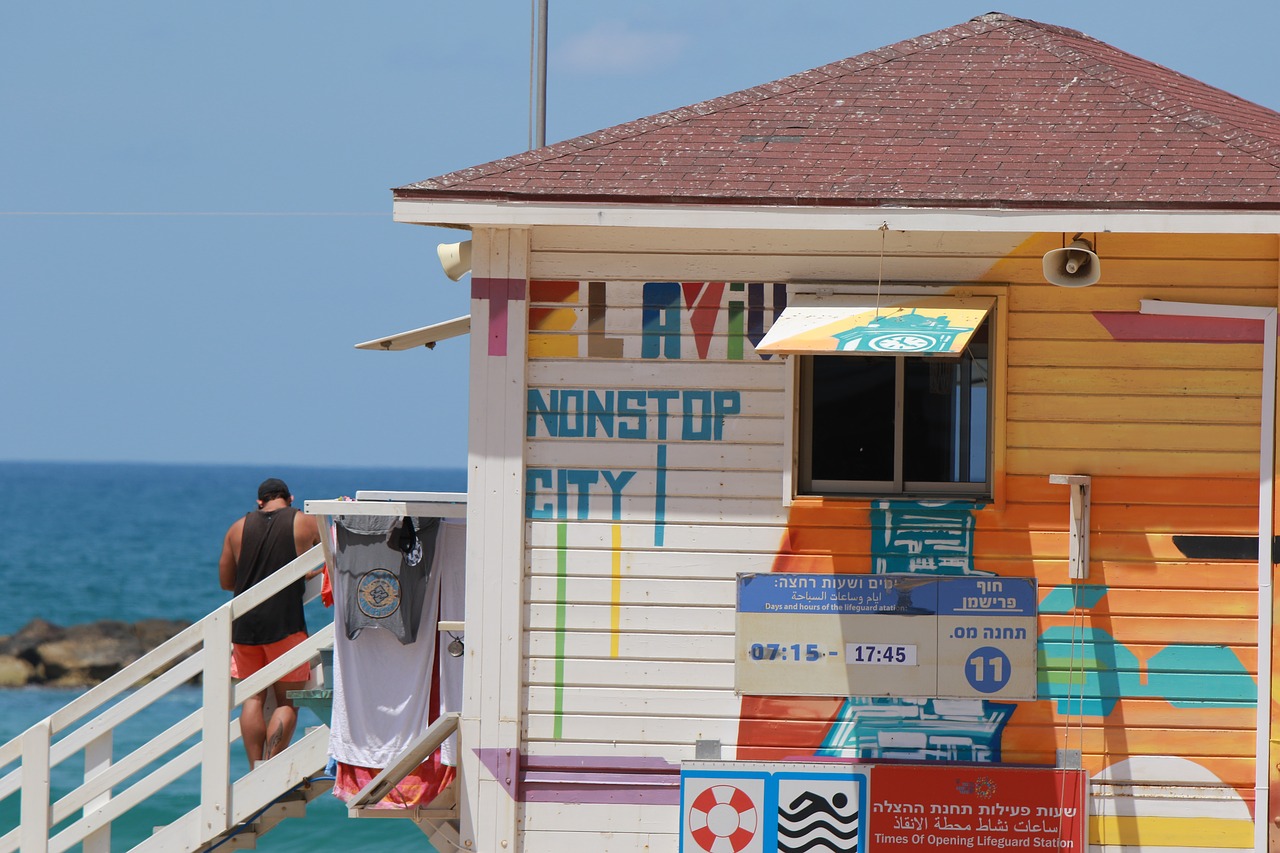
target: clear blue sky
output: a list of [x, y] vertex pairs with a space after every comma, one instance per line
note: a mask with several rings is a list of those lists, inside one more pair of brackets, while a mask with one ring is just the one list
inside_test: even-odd
[[[529, 1], [261, 2], [14, 2], [0, 4], [0, 459], [442, 466], [465, 465], [466, 347], [462, 340], [396, 354], [356, 351], [354, 343], [467, 313], [468, 279], [450, 283], [438, 269], [434, 246], [466, 234], [392, 223], [390, 188], [522, 151], [529, 140]], [[643, 3], [551, 0], [547, 137], [552, 142], [765, 82], [969, 19], [994, 7], [954, 2], [648, 0]], [[1280, 2], [1008, 1], [994, 9], [1074, 28], [1266, 106], [1280, 110]]]

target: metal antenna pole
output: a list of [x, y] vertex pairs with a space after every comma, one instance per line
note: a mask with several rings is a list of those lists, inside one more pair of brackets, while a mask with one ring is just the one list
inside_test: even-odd
[[535, 0], [535, 16], [533, 62], [533, 93], [534, 101], [532, 106], [533, 124], [533, 147], [543, 147], [546, 143], [546, 108], [548, 0]]

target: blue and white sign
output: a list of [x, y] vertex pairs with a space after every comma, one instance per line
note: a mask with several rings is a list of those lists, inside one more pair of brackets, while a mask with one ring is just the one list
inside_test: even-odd
[[739, 693], [755, 695], [803, 695], [1029, 699], [1036, 697], [1036, 627], [1037, 595], [1035, 579], [963, 576], [764, 573], [738, 575], [735, 687]]
[[681, 768], [681, 853], [804, 853], [812, 848], [855, 851], [867, 849], [869, 768], [824, 764], [732, 762], [685, 762]]
[[890, 614], [935, 615], [938, 607], [937, 579], [917, 576], [873, 575], [829, 575], [771, 573], [739, 575], [737, 612], [760, 613], [865, 614]]

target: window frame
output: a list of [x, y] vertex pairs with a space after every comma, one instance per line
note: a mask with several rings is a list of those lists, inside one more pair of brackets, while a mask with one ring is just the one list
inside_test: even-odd
[[[879, 288], [884, 297], [994, 297], [994, 302], [985, 319], [987, 326], [987, 425], [986, 472], [982, 482], [926, 483], [906, 481], [901, 470], [904, 446], [900, 439], [905, 407], [905, 356], [872, 356], [895, 360], [895, 480], [887, 486], [883, 481], [813, 481], [810, 437], [812, 396], [812, 355], [784, 355], [792, 363], [786, 377], [787, 417], [784, 446], [783, 497], [786, 506], [798, 499], [891, 499], [970, 500], [981, 505], [1003, 507], [1006, 445], [1006, 419], [1007, 285], [953, 285], [899, 285]], [[806, 305], [820, 299], [838, 304], [840, 295], [864, 299], [876, 293], [876, 286], [845, 287], [806, 285], [789, 287], [788, 305]]]

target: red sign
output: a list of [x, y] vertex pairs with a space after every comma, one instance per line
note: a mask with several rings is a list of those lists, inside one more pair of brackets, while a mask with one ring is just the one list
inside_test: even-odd
[[997, 851], [1022, 849], [1085, 852], [1087, 819], [1085, 807], [1086, 774], [1081, 770], [933, 765], [875, 765], [871, 782], [868, 849], [877, 853], [958, 848]]

